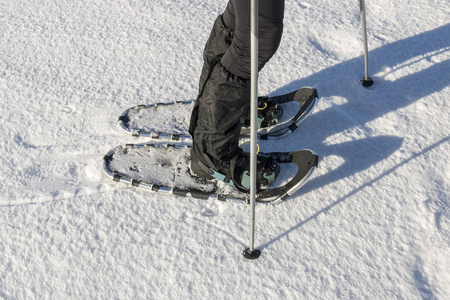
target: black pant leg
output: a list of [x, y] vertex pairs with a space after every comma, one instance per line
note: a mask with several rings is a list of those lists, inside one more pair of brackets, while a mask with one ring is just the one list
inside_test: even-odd
[[[232, 73], [238, 76], [246, 79], [250, 79], [250, 61], [251, 57], [250, 32], [250, 0], [230, 0], [223, 14], [223, 20], [225, 25], [229, 28], [235, 31], [234, 37], [231, 45], [221, 60], [223, 66]], [[280, 44], [283, 28], [283, 24], [285, 4], [285, 0], [260, 0], [259, 5], [259, 22], [258, 33], [259, 51], [258, 55], [259, 61], [259, 70], [261, 70], [264, 66], [276, 52]]]

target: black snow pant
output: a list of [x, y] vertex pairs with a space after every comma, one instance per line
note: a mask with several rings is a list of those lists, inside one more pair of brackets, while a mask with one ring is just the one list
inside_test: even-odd
[[[229, 71], [235, 75], [246, 79], [250, 79], [250, 53], [251, 49], [250, 44], [250, 0], [230, 0], [225, 11], [222, 16], [224, 24], [227, 28], [234, 30], [234, 36], [231, 45], [224, 55], [221, 60], [222, 65]], [[258, 35], [258, 45], [259, 51], [258, 56], [260, 71], [278, 49], [281, 39], [283, 28], [284, 9], [285, 5], [284, 0], [259, 0]]]
[[[202, 156], [208, 154], [210, 158], [221, 160], [234, 153], [238, 147], [238, 141], [241, 128], [241, 119], [247, 114], [250, 100], [250, 0], [230, 0], [223, 14], [216, 19], [209, 38], [206, 43], [204, 51], [204, 63], [200, 78], [198, 98], [192, 113], [189, 131], [193, 138], [193, 152], [207, 165], [209, 160], [203, 160]], [[259, 71], [267, 63], [277, 50], [280, 43], [283, 29], [284, 5], [284, 0], [259, 0], [259, 34], [258, 38], [259, 46]]]

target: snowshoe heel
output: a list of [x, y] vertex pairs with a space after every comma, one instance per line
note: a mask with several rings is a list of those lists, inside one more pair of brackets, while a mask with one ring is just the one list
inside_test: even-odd
[[271, 126], [277, 124], [281, 118], [283, 114], [283, 110], [282, 106], [278, 104], [273, 104], [275, 105], [268, 106], [264, 109], [258, 110], [258, 119], [259, 117], [263, 118], [263, 120], [259, 128], [263, 128]]
[[232, 186], [234, 186], [233, 181], [232, 181], [230, 176], [227, 177], [227, 176], [211, 168], [210, 168], [205, 164], [194, 154], [191, 155], [190, 169], [191, 175], [195, 176], [196, 177], [201, 181], [205, 181], [212, 180], [216, 179], [224, 182]]
[[200, 161], [196, 155], [191, 155], [190, 168], [191, 175], [202, 179], [211, 180], [215, 178], [211, 175], [213, 175], [213, 171]]

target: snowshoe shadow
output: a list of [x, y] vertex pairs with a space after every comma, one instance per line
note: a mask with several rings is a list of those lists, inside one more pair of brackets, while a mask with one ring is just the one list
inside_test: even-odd
[[[361, 78], [364, 64], [362, 56], [336, 65], [299, 80], [294, 81], [272, 93], [277, 94], [303, 86], [312, 86], [318, 89], [322, 101], [326, 101], [329, 96], [341, 100], [336, 104], [331, 104], [329, 108], [316, 112], [302, 126], [306, 127], [296, 136], [301, 135], [301, 141], [294, 141], [295, 147], [309, 147], [317, 151], [321, 159], [318, 170], [326, 167], [326, 160], [335, 160], [333, 165], [339, 165], [336, 169], [326, 171], [321, 175], [312, 179], [300, 191], [302, 195], [367, 169], [390, 156], [401, 147], [404, 138], [395, 136], [379, 136], [335, 144], [324, 143], [331, 137], [341, 132], [357, 127], [361, 128], [366, 124], [389, 113], [408, 106], [428, 95], [441, 91], [450, 85], [450, 61], [438, 59], [450, 51], [450, 23], [439, 28], [382, 46], [369, 52], [370, 64], [370, 74], [376, 82], [371, 88], [363, 88], [358, 80]], [[293, 232], [332, 209], [367, 187], [377, 182], [411, 161], [443, 143], [448, 142], [448, 137], [415, 154], [378, 175], [371, 176], [364, 184], [352, 190], [269, 241], [259, 247], [263, 249]], [[402, 77], [396, 77], [392, 70], [403, 68], [422, 60], [427, 60], [435, 63], [414, 73], [410, 73]]]
[[403, 138], [392, 136], [380, 136], [378, 137], [373, 137], [332, 145], [320, 147], [318, 151], [322, 156], [322, 162], [319, 167], [327, 168], [327, 161], [333, 161], [333, 165], [339, 165], [336, 169], [325, 171], [325, 174], [314, 178], [300, 191], [303, 193], [307, 193], [316, 189], [320, 188], [344, 178], [350, 177], [373, 166], [390, 156], [402, 146]]
[[[376, 82], [371, 88], [363, 88], [359, 81], [364, 69], [363, 56], [346, 61], [293, 82], [273, 92], [274, 95], [284, 93], [302, 86], [311, 86], [318, 89], [321, 102], [325, 102], [326, 108], [315, 112], [302, 126], [301, 131], [289, 137], [287, 142], [296, 149], [307, 148], [314, 149], [320, 157], [319, 168], [317, 172], [326, 167], [326, 160], [337, 159], [341, 161], [339, 167], [311, 180], [300, 191], [306, 193], [369, 168], [378, 162], [388, 157], [401, 147], [403, 138], [392, 136], [373, 136], [358, 140], [330, 145], [330, 138], [343, 132], [354, 130], [365, 130], [364, 126], [372, 121], [410, 105], [424, 97], [442, 90], [450, 85], [450, 60], [444, 60], [450, 50], [450, 23], [436, 29], [382, 46], [369, 52], [370, 62], [370, 74]], [[395, 70], [405, 68], [423, 60], [435, 62], [415, 73], [409, 73], [402, 77], [396, 77]], [[272, 145], [270, 151], [284, 151], [286, 143], [279, 145]], [[281, 71], [289, 73], [289, 69]], [[327, 101], [332, 98], [333, 102]]]
[[[260, 246], [261, 249], [263, 249], [275, 242], [288, 235], [292, 232], [300, 228], [304, 225], [317, 218], [322, 214], [327, 212], [347, 199], [362, 190], [366, 187], [372, 185], [380, 180], [386, 176], [394, 172], [401, 167], [407, 164], [413, 160], [424, 155], [425, 154], [439, 146], [450, 141], [450, 136], [447, 137], [432, 145], [424, 149], [420, 152], [412, 155], [408, 158], [393, 166], [379, 175], [357, 188], [339, 198], [338, 200], [332, 203], [308, 217], [289, 229], [285, 231], [278, 236], [273, 239], [265, 244]], [[312, 189], [313, 187], [309, 187]]]

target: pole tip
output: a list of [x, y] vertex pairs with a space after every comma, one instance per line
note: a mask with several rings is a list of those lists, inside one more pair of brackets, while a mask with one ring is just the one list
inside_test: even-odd
[[246, 259], [253, 260], [259, 258], [261, 254], [261, 251], [256, 249], [255, 248], [252, 252], [250, 249], [250, 248], [248, 248], [244, 250], [243, 254]]
[[372, 78], [368, 77], [367, 78], [365, 77], [361, 79], [360, 82], [362, 83], [363, 87], [368, 87], [372, 86], [374, 82]]

